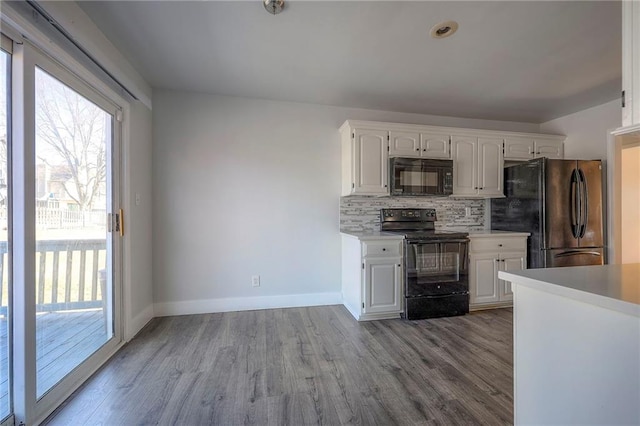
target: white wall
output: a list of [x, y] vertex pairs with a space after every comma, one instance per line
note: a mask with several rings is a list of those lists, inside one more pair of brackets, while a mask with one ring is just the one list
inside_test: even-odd
[[607, 160], [607, 139], [609, 131], [621, 127], [621, 108], [619, 99], [610, 102], [562, 117], [540, 124], [540, 132], [547, 133], [566, 135], [565, 147], [565, 158], [590, 160], [595, 159]]
[[[360, 119], [537, 132], [539, 126], [532, 124], [495, 122], [281, 102], [170, 91], [155, 90], [153, 102], [153, 267], [155, 314], [161, 315], [300, 305], [339, 303], [341, 250], [339, 233], [340, 147], [338, 128], [346, 119]], [[261, 286], [255, 288], [250, 285], [252, 274], [261, 274]]]
[[[142, 102], [135, 102], [131, 104], [130, 114], [125, 124], [129, 126], [129, 134], [125, 144], [125, 180], [124, 185], [125, 215], [124, 270], [126, 284], [124, 298], [125, 320], [125, 338], [130, 340], [153, 316], [152, 245], [152, 180], [152, 113]], [[141, 198], [138, 206], [135, 201], [136, 193]]]

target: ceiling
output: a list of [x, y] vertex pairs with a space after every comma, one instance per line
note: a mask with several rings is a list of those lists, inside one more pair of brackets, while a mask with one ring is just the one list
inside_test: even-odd
[[[257, 0], [228, 2], [206, 1], [101, 1], [79, 2], [80, 6], [153, 87], [237, 96], [426, 114], [539, 123], [618, 98], [621, 86], [621, 3], [616, 1], [595, 2], [515, 1], [369, 2], [289, 1], [281, 14], [272, 17]], [[459, 31], [449, 38], [437, 40], [429, 36], [430, 27], [446, 19], [459, 22]]]

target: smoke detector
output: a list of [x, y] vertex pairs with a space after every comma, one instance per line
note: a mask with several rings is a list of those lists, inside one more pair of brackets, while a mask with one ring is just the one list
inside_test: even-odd
[[283, 10], [285, 1], [283, 0], [263, 0], [263, 4], [265, 9], [271, 14], [275, 15], [280, 13]]
[[431, 37], [438, 39], [448, 37], [452, 35], [457, 31], [458, 27], [458, 23], [454, 21], [447, 21], [437, 24], [431, 28], [430, 33]]

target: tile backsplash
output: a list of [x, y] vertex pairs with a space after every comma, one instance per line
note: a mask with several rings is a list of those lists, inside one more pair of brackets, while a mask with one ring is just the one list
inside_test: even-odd
[[[485, 220], [485, 204], [488, 200], [480, 199], [455, 199], [447, 197], [382, 197], [360, 196], [348, 196], [340, 198], [340, 230], [355, 232], [380, 231], [380, 209], [385, 208], [435, 208], [437, 217], [435, 225], [436, 229], [444, 230], [455, 228], [464, 228], [470, 230], [483, 230]], [[471, 215], [466, 218], [465, 211], [466, 206], [471, 209]]]

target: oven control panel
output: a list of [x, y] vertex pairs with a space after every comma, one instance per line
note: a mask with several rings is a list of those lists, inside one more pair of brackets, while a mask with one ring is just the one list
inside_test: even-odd
[[382, 222], [402, 221], [423, 222], [433, 222], [437, 220], [436, 215], [436, 209], [381, 209], [381, 218]]

